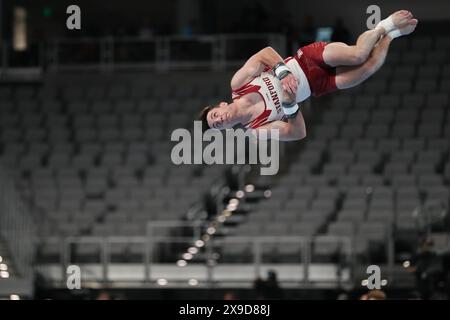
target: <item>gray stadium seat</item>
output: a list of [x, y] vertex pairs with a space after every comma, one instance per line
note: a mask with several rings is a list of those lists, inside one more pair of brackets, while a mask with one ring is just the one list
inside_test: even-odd
[[318, 256], [324, 256], [329, 257], [333, 254], [338, 253], [342, 247], [342, 243], [337, 242], [335, 237], [325, 236], [317, 236], [314, 240], [314, 246], [313, 253]]
[[353, 236], [353, 235], [355, 231], [355, 225], [351, 221], [349, 222], [341, 221], [339, 222], [331, 223], [328, 227], [328, 232], [326, 232], [330, 235], [341, 236]]
[[358, 232], [358, 237], [361, 237], [367, 239], [371, 241], [376, 241], [383, 242], [386, 240], [387, 232], [387, 228], [385, 224], [381, 222], [366, 222], [359, 227]]
[[289, 232], [290, 232], [290, 235], [297, 236], [311, 237], [312, 236], [316, 234], [319, 226], [319, 224], [315, 222], [310, 222], [306, 221], [304, 222], [291, 224]]
[[338, 221], [343, 222], [348, 222], [359, 223], [364, 220], [364, 208], [359, 208], [361, 209], [355, 208], [351, 208], [353, 209], [348, 208], [350, 209], [344, 209], [338, 213]]
[[282, 236], [288, 234], [289, 224], [289, 223], [278, 222], [274, 222], [274, 223], [267, 225], [264, 227], [263, 232], [264, 235], [273, 236]]

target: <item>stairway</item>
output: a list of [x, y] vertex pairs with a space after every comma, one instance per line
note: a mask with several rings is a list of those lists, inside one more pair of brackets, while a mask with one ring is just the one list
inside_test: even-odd
[[15, 268], [13, 260], [11, 259], [11, 255], [7, 246], [6, 242], [1, 238], [0, 239], [0, 258], [1, 256], [0, 263], [0, 272], [3, 271], [7, 271], [8, 273], [8, 277], [2, 276], [2, 274], [0, 274], [0, 281], [5, 278], [12, 278], [16, 276], [17, 276], [16, 268]]

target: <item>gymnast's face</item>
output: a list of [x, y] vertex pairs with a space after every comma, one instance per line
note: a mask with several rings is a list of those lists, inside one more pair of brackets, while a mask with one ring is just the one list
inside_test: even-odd
[[208, 112], [207, 119], [210, 128], [221, 130], [231, 128], [233, 127], [233, 118], [232, 113], [230, 108], [228, 108], [229, 104], [225, 102], [221, 102], [218, 106], [212, 109]]

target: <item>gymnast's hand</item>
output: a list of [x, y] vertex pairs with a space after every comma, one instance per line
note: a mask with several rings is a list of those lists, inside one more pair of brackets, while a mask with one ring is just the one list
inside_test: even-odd
[[289, 94], [296, 94], [298, 86], [298, 80], [293, 74], [289, 74], [289, 75], [282, 79], [281, 81], [283, 90]]
[[293, 93], [287, 90], [283, 90], [283, 94], [282, 101], [284, 104], [291, 104], [295, 102], [296, 102], [296, 91]]

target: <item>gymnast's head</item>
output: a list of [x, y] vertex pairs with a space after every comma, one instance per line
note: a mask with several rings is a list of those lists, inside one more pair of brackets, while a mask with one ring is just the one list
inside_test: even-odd
[[222, 102], [217, 105], [211, 105], [204, 108], [200, 113], [199, 118], [202, 122], [202, 126], [203, 130], [212, 129], [222, 130], [231, 128], [239, 122], [233, 111], [233, 110], [227, 102]]

